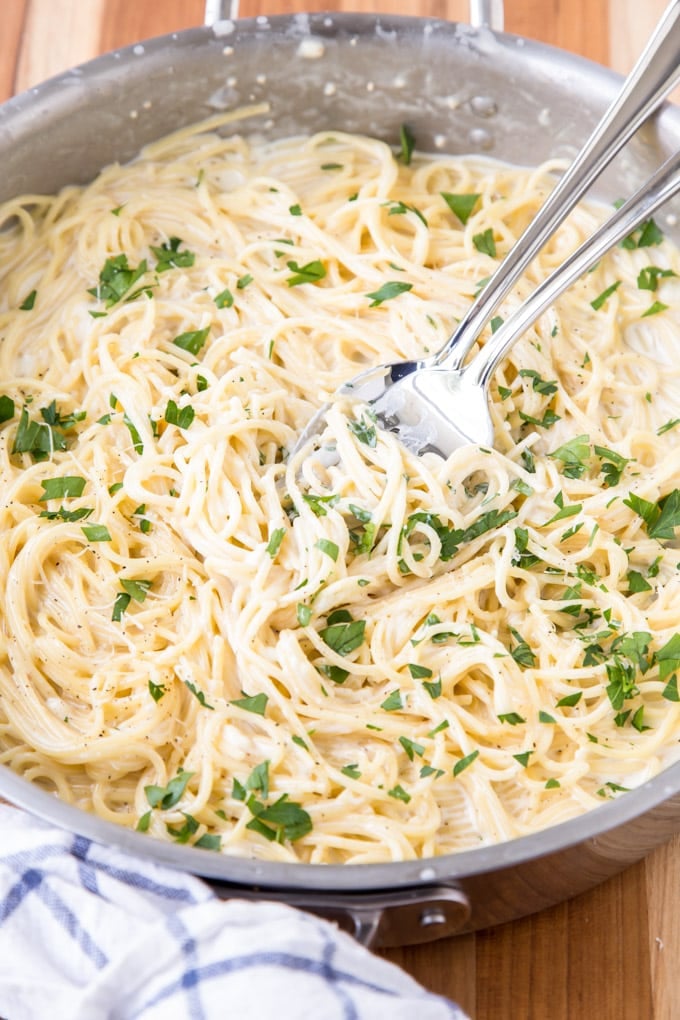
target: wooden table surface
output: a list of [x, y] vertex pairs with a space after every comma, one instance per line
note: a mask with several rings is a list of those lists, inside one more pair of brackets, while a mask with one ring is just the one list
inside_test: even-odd
[[[385, 954], [432, 990], [455, 999], [476, 1020], [678, 1020], [680, 1016], [680, 836], [648, 858], [593, 891], [540, 914], [490, 930], [418, 947], [408, 947]], [[202, 23], [203, 0], [0, 0], [0, 101], [68, 67], [118, 46]], [[623, 72], [630, 68], [667, 0], [505, 0], [507, 30], [569, 49]], [[362, 10], [466, 19], [467, 0], [327, 0], [326, 4], [297, 0], [241, 0], [240, 16], [310, 10]]]

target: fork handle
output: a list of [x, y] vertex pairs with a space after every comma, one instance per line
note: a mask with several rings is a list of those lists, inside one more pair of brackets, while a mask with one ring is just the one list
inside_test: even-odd
[[474, 383], [486, 388], [493, 373], [508, 351], [534, 321], [554, 302], [556, 298], [597, 262], [611, 247], [624, 238], [680, 190], [680, 151], [669, 158], [643, 186], [541, 284], [519, 308], [491, 337], [465, 370], [465, 374]]
[[576, 158], [475, 301], [471, 305], [451, 336], [431, 362], [442, 368], [458, 370], [483, 329], [516, 281], [605, 167], [662, 101], [680, 77], [680, 0], [672, 0], [620, 92]]

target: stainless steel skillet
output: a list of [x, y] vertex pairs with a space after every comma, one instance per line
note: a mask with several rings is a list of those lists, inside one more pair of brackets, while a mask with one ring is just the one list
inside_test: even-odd
[[[618, 78], [597, 66], [539, 44], [477, 27], [420, 19], [349, 15], [310, 15], [232, 23], [228, 18], [217, 25], [151, 41], [98, 59], [0, 107], [1, 198], [28, 191], [52, 191], [68, 182], [89, 180], [104, 163], [130, 158], [145, 143], [181, 125], [238, 104], [267, 100], [272, 112], [253, 126], [281, 135], [335, 126], [396, 140], [402, 123], [410, 123], [421, 148], [456, 152], [477, 151], [519, 163], [573, 154], [618, 90]], [[0, 794], [69, 830], [211, 878], [228, 895], [271, 896], [334, 915], [365, 940], [384, 945], [411, 942], [496, 923], [536, 910], [582, 891], [639, 858], [680, 828], [680, 766], [675, 766], [641, 788], [581, 818], [510, 843], [432, 860], [350, 868], [258, 863], [152, 841], [79, 812], [5, 770], [0, 770]], [[667, 108], [637, 136], [601, 182], [600, 195], [612, 199], [635, 186], [680, 145], [680, 112]]]

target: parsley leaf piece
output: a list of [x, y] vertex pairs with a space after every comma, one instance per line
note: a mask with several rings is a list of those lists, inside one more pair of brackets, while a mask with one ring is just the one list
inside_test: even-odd
[[583, 695], [582, 690], [562, 698], [556, 703], [557, 707], [575, 707], [580, 701]]
[[518, 374], [522, 377], [532, 379], [533, 390], [543, 395], [551, 395], [557, 392], [558, 388], [556, 381], [549, 381], [543, 380], [539, 373], [535, 370], [529, 369], [521, 369]]
[[677, 674], [673, 673], [662, 692], [662, 697], [667, 700], [673, 702], [680, 702], [680, 694], [678, 690]]
[[108, 529], [105, 525], [95, 524], [82, 526], [82, 530], [85, 536], [89, 541], [93, 542], [112, 541], [111, 535]]
[[661, 539], [673, 539], [675, 535], [675, 528], [680, 525], [680, 490], [675, 489], [656, 504], [642, 498], [633, 493], [629, 493], [629, 498], [622, 501], [643, 519], [648, 536], [652, 538]]
[[473, 243], [476, 249], [481, 253], [486, 254], [492, 257], [496, 257], [497, 251], [492, 228], [487, 228], [486, 230], [473, 236]]
[[458, 760], [453, 767], [453, 776], [456, 777], [472, 764], [479, 755], [479, 750], [477, 749], [466, 756]]
[[289, 207], [289, 213], [294, 216], [302, 216], [302, 210], [300, 204], [294, 204]]
[[175, 337], [172, 342], [176, 346], [186, 351], [195, 356], [199, 354], [207, 339], [210, 329], [210, 325], [202, 330], [190, 331], [185, 332]]
[[312, 616], [312, 608], [302, 603], [298, 603], [296, 607], [296, 615], [299, 625], [305, 627], [310, 623]]
[[395, 298], [401, 294], [411, 290], [413, 285], [412, 284], [399, 281], [389, 281], [384, 284], [376, 291], [366, 294], [367, 297], [372, 299], [369, 307], [376, 307], [387, 301]]
[[[388, 216], [405, 214], [409, 212], [413, 213], [426, 227], [428, 226], [426, 218], [418, 208], [402, 201], [389, 201], [382, 204], [389, 206]], [[392, 267], [402, 271], [399, 267]]]
[[361, 421], [348, 421], [348, 427], [358, 441], [374, 449], [377, 444], [377, 434], [375, 426], [365, 415], [362, 415]]
[[338, 502], [339, 498], [338, 494], [332, 494], [327, 496], [312, 494], [303, 494], [303, 500], [310, 508], [317, 517], [322, 517], [327, 515], [326, 505], [333, 506]]
[[604, 476], [604, 488], [613, 487], [619, 483], [622, 474], [629, 460], [616, 452], [595, 444], [594, 449], [595, 454], [599, 457], [602, 462], [600, 471]]
[[511, 510], [499, 510], [495, 509], [484, 513], [470, 526], [464, 530], [462, 541], [464, 543], [472, 541], [489, 531], [496, 530], [511, 520], [517, 517], [517, 511]]
[[381, 703], [380, 707], [386, 711], [396, 711], [401, 710], [404, 706], [400, 690], [396, 689], [388, 695], [388, 697]]
[[660, 244], [663, 239], [663, 234], [652, 217], [650, 219], [644, 222], [641, 227], [634, 231], [621, 242], [621, 247], [627, 249], [632, 250], [638, 248], [648, 247]]
[[135, 828], [136, 828], [136, 831], [142, 832], [146, 832], [148, 831], [151, 819], [151, 810], [148, 810], [140, 817]]
[[43, 494], [39, 497], [39, 501], [46, 501], [53, 498], [78, 497], [82, 495], [86, 482], [85, 478], [78, 476], [64, 476], [56, 478], [42, 480], [41, 485], [43, 489]]
[[333, 561], [337, 561], [339, 553], [339, 546], [334, 542], [325, 538], [320, 538], [315, 543], [315, 547], [330, 557]]
[[544, 413], [543, 417], [539, 419], [520, 410], [518, 413], [520, 418], [523, 422], [547, 429], [551, 428], [561, 417], [549, 408]]
[[635, 668], [633, 664], [616, 659], [613, 663], [606, 663], [606, 670], [609, 681], [606, 690], [612, 706], [617, 712], [623, 707], [624, 701], [634, 696], [639, 692], [635, 682]]
[[195, 413], [194, 408], [190, 405], [186, 405], [180, 409], [174, 400], [169, 400], [166, 408], [164, 417], [166, 422], [177, 426], [182, 429], [186, 429], [190, 427], [195, 417]]
[[146, 260], [142, 260], [136, 269], [130, 268], [126, 254], [120, 254], [107, 259], [99, 275], [99, 282], [97, 286], [88, 290], [91, 295], [105, 302], [106, 308], [110, 308], [127, 295], [129, 301], [138, 294], [128, 294], [134, 284], [147, 272], [147, 265]]
[[352, 763], [345, 766], [340, 769], [341, 773], [346, 776], [353, 779], [357, 780], [361, 778], [361, 773], [357, 767], [356, 763]]
[[248, 801], [248, 807], [255, 816], [245, 827], [258, 832], [271, 841], [280, 842], [284, 839], [293, 842], [303, 837], [312, 831], [313, 825], [310, 815], [297, 803], [288, 800], [288, 794], [283, 794], [277, 801], [266, 807], [260, 804], [251, 796]]
[[454, 194], [446, 192], [440, 192], [441, 196], [454, 214], [463, 226], [466, 224], [472, 212], [480, 197], [480, 193], [460, 194]]
[[526, 768], [528, 766], [529, 758], [533, 752], [531, 750], [516, 754], [515, 753], [512, 757], [522, 766]]
[[415, 679], [429, 678], [433, 675], [432, 670], [427, 667], [414, 663], [409, 663], [408, 667], [411, 677]]
[[179, 252], [179, 247], [183, 243], [181, 239], [177, 237], [171, 237], [167, 243], [165, 242], [160, 246], [150, 246], [153, 254], [157, 261], [155, 268], [156, 272], [161, 273], [169, 270], [173, 268], [187, 268], [193, 266], [195, 261], [195, 254], [187, 249]]
[[627, 577], [629, 588], [629, 594], [635, 594], [653, 590], [653, 586], [648, 583], [648, 582], [640, 572], [633, 570], [627, 572]]
[[400, 149], [399, 158], [404, 165], [410, 165], [412, 156], [415, 145], [415, 138], [410, 128], [404, 123], [400, 129]]
[[162, 810], [168, 810], [176, 805], [183, 795], [190, 780], [195, 773], [180, 769], [177, 775], [164, 787], [156, 785], [150, 785], [143, 787], [148, 802], [151, 808], [158, 808]]
[[264, 716], [268, 701], [268, 696], [263, 693], [252, 696], [243, 695], [243, 698], [231, 700], [230, 704], [257, 715]]
[[13, 399], [6, 395], [0, 395], [0, 424], [10, 420], [14, 417], [15, 411], [15, 404]]
[[121, 586], [127, 595], [139, 603], [144, 603], [147, 593], [152, 584], [152, 580], [144, 580], [120, 579]]
[[662, 682], [666, 680], [670, 675], [680, 669], [680, 634], [676, 633], [669, 640], [666, 644], [655, 653], [654, 659], [659, 665], [659, 677]]
[[553, 451], [548, 456], [561, 462], [563, 466], [563, 473], [566, 477], [575, 478], [581, 478], [586, 470], [586, 462], [590, 455], [589, 435], [583, 434], [570, 440]]
[[558, 508], [557, 513], [543, 525], [547, 526], [562, 519], [568, 518], [577, 514], [582, 510], [582, 504], [573, 504], [565, 506], [563, 493], [559, 492], [553, 501]]
[[157, 684], [150, 680], [148, 682], [148, 689], [151, 696], [155, 702], [160, 701], [167, 691], [166, 686]]
[[655, 315], [660, 313], [668, 309], [670, 307], [668, 305], [662, 302], [657, 300], [655, 301], [643, 312], [641, 317], [647, 317]]
[[434, 700], [442, 695], [442, 681], [440, 675], [436, 681], [431, 681], [423, 680], [423, 686], [429, 695]]
[[545, 784], [545, 789], [550, 789], [559, 788], [561, 784], [558, 780], [554, 778], [549, 778]]
[[297, 286], [306, 283], [315, 283], [322, 279], [326, 276], [326, 268], [320, 260], [315, 260], [301, 266], [294, 260], [287, 261], [287, 266], [294, 275], [290, 276], [286, 281], [289, 287]]
[[77, 412], [64, 416], [57, 410], [56, 401], [52, 401], [48, 406], [39, 409], [43, 422], [31, 421], [26, 406], [22, 410], [11, 454], [28, 453], [37, 462], [46, 460], [53, 452], [66, 450], [68, 446], [68, 433], [77, 422], [85, 419], [85, 412]]
[[499, 721], [513, 726], [525, 723], [527, 720], [515, 712], [498, 714]]
[[116, 622], [120, 622], [129, 605], [131, 600], [131, 596], [125, 592], [117, 593], [113, 608], [112, 617], [112, 621]]
[[199, 829], [199, 823], [192, 815], [182, 812], [185, 820], [183, 825], [179, 827], [176, 826], [166, 825], [167, 832], [172, 835], [176, 842], [183, 844], [188, 843], [189, 839]]
[[320, 630], [319, 635], [324, 642], [334, 651], [341, 656], [347, 656], [364, 642], [366, 621], [362, 620], [353, 620], [353, 621], [332, 624]]
[[214, 297], [214, 301], [218, 309], [228, 308], [227, 309], [232, 307], [234, 303], [234, 298], [232, 293], [229, 288], [226, 288]]
[[398, 784], [388, 791], [388, 795], [407, 804], [411, 801], [411, 797], [400, 784]]
[[221, 851], [221, 836], [218, 834], [211, 834], [206, 832], [192, 845], [198, 848], [215, 851]]
[[275, 557], [279, 550], [287, 529], [280, 527], [273, 530], [270, 536], [266, 549], [266, 551], [272, 559]]
[[622, 280], [617, 280], [598, 295], [595, 299], [590, 302], [592, 308], [596, 311], [603, 307], [603, 306], [611, 295], [616, 291], [621, 284]]
[[638, 289], [653, 291], [657, 290], [659, 280], [663, 278], [675, 277], [677, 275], [673, 270], [661, 268], [653, 265], [649, 265], [640, 270], [637, 279], [637, 285]]
[[214, 706], [213, 706], [207, 702], [204, 692], [198, 688], [192, 682], [185, 680], [184, 682], [189, 691], [193, 694], [202, 706], [210, 710], [214, 710]]
[[132, 440], [133, 446], [136, 452], [141, 455], [144, 450], [144, 445], [138, 430], [126, 413], [123, 416], [124, 423], [128, 429]]
[[422, 757], [425, 751], [425, 747], [421, 744], [405, 736], [399, 736], [399, 742], [410, 760], [413, 761], [415, 755]]
[[523, 666], [531, 667], [535, 666], [537, 660], [535, 655], [528, 644], [515, 629], [511, 628], [511, 634], [518, 643], [514, 649], [511, 649], [511, 655], [515, 662]]
[[671, 430], [677, 426], [680, 422], [680, 418], [677, 418], [668, 420], [665, 424], [658, 428], [656, 432], [657, 436], [660, 436]]
[[341, 667], [334, 664], [323, 664], [317, 668], [334, 683], [339, 684], [343, 684], [349, 675], [349, 671]]
[[19, 306], [20, 310], [28, 311], [33, 309], [35, 304], [35, 300], [37, 295], [37, 290], [33, 289], [27, 296], [24, 300]]
[[543, 710], [539, 710], [538, 719], [540, 723], [548, 724], [552, 724], [556, 723], [556, 719], [551, 715]]

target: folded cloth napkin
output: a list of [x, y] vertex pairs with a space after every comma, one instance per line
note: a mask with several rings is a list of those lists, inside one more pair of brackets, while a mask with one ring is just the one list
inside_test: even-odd
[[379, 1020], [466, 1020], [462, 1011], [449, 1000], [428, 993], [399, 968], [375, 956], [331, 924], [279, 903], [219, 899], [203, 881], [58, 830], [8, 805], [0, 804], [0, 1016], [5, 1020], [230, 1020]]

